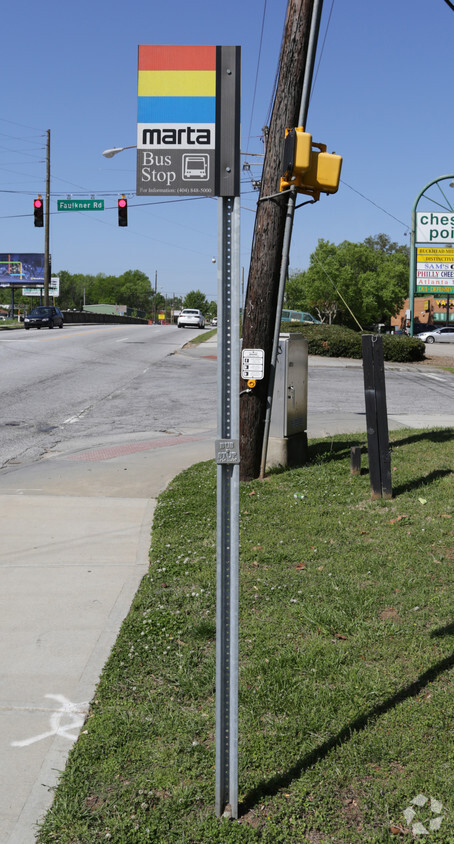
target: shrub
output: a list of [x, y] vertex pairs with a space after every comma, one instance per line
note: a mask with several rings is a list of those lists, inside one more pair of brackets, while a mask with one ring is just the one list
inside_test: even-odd
[[[308, 342], [308, 354], [332, 357], [343, 357], [361, 359], [362, 355], [361, 333], [339, 325], [316, 325], [282, 322], [280, 330], [284, 333], [300, 333]], [[405, 335], [382, 335], [384, 356], [385, 361], [407, 362], [423, 361], [425, 348], [424, 343], [416, 338], [411, 338]]]

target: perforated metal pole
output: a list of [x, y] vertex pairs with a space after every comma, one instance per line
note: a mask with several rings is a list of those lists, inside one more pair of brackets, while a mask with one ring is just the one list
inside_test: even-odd
[[220, 264], [218, 276], [218, 439], [216, 443], [217, 477], [217, 642], [216, 665], [216, 815], [226, 813], [233, 818], [238, 818], [238, 604], [239, 582], [239, 392], [240, 372], [239, 321], [240, 299], [240, 259], [239, 240], [240, 220], [239, 197], [223, 197], [218, 200], [219, 216], [219, 253]]

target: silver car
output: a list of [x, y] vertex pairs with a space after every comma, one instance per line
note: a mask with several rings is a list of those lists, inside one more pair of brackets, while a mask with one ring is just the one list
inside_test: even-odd
[[435, 330], [419, 333], [416, 338], [422, 340], [426, 343], [454, 343], [454, 326], [450, 327], [442, 327]]
[[182, 310], [178, 317], [177, 322], [178, 327], [186, 327], [184, 326], [192, 327], [205, 328], [205, 320], [200, 310], [196, 309], [191, 309], [187, 308]]

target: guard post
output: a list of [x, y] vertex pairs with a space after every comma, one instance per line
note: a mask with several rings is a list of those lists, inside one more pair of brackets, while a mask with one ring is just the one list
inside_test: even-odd
[[370, 481], [372, 498], [392, 498], [391, 467], [387, 413], [383, 345], [383, 341], [381, 335], [362, 335], [363, 368], [365, 395], [366, 418]]

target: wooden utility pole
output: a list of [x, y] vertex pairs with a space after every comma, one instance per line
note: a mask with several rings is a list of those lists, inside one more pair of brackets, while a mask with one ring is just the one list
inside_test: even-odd
[[[262, 348], [265, 353], [265, 378], [258, 382], [253, 391], [242, 394], [240, 408], [240, 451], [241, 455], [240, 478], [245, 481], [259, 478], [267, 398], [267, 387], [273, 341], [273, 334], [278, 296], [280, 270], [287, 206], [287, 195], [265, 198], [278, 194], [280, 186], [281, 166], [285, 129], [297, 126], [303, 87], [305, 65], [314, 0], [288, 0], [288, 4], [280, 62], [280, 70], [266, 148], [259, 201], [257, 210], [244, 314], [243, 348]], [[241, 381], [241, 391], [246, 389], [246, 383]]]

